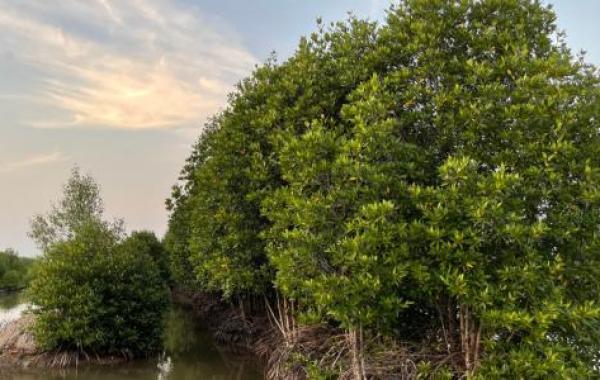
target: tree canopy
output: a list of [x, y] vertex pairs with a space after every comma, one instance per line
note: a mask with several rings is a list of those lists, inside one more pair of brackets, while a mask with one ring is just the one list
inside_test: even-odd
[[[163, 316], [169, 303], [168, 278], [162, 247], [154, 235], [146, 232], [133, 234], [125, 238], [119, 223], [115, 224], [104, 221], [101, 216], [101, 200], [96, 182], [89, 176], [82, 176], [75, 170], [66, 187], [63, 200], [46, 219], [42, 218], [34, 219], [32, 235], [46, 247], [40, 259], [28, 291], [35, 319], [34, 331], [37, 343], [44, 349], [76, 352], [85, 354], [143, 356], [160, 348], [163, 324]], [[43, 225], [51, 228], [37, 229]]]
[[58, 204], [52, 205], [51, 210], [46, 215], [40, 214], [34, 216], [32, 220], [29, 235], [38, 245], [42, 250], [46, 249], [51, 245], [72, 238], [80, 229], [85, 228], [91, 223], [103, 224], [118, 234], [122, 233], [122, 221], [107, 222], [103, 220], [104, 208], [103, 202], [100, 196], [100, 187], [91, 176], [80, 173], [79, 167], [74, 167], [69, 179], [63, 188], [63, 194]]
[[418, 342], [459, 357], [448, 365], [471, 376], [483, 378], [573, 378], [597, 375], [600, 346], [600, 308], [598, 304], [600, 253], [598, 247], [600, 164], [599, 78], [596, 68], [572, 56], [556, 26], [556, 14], [538, 0], [406, 0], [391, 8], [382, 25], [354, 18], [327, 26], [302, 39], [294, 55], [281, 64], [272, 59], [239, 84], [226, 110], [215, 118], [195, 148], [172, 199], [169, 235], [178, 236], [176, 254], [186, 262], [188, 279], [195, 279], [198, 287], [231, 295], [260, 294], [274, 289], [299, 302], [303, 316], [353, 330], [377, 331], [398, 340]]

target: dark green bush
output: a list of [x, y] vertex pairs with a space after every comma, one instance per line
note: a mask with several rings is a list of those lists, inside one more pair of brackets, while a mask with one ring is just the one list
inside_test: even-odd
[[136, 356], [142, 355], [157, 348], [161, 338], [163, 314], [169, 301], [168, 289], [158, 266], [149, 252], [150, 248], [143, 240], [136, 237], [119, 242], [117, 236], [100, 225], [91, 224], [69, 240], [55, 244], [49, 249], [41, 260], [30, 289], [30, 294], [36, 316], [35, 332], [39, 343], [46, 349], [75, 350], [105, 354], [127, 353]]
[[134, 231], [124, 244], [128, 249], [137, 250], [140, 254], [147, 255], [153, 259], [158, 268], [161, 278], [165, 283], [170, 284], [171, 282], [171, 278], [169, 266], [169, 258], [164, 246], [158, 239], [154, 233], [149, 231]]
[[141, 356], [158, 349], [163, 327], [163, 315], [169, 303], [168, 274], [165, 255], [162, 246], [153, 234], [145, 232], [135, 233], [129, 238], [123, 240], [122, 221], [110, 223], [103, 220], [103, 206], [99, 187], [91, 176], [82, 175], [76, 167], [64, 188], [63, 199], [46, 215], [39, 215], [34, 218], [30, 235], [45, 251], [36, 268], [29, 292], [36, 319], [34, 330], [38, 343], [44, 348], [50, 350], [69, 350], [100, 354], [123, 354], [129, 356]]
[[121, 242], [115, 234], [98, 224], [89, 224], [70, 239], [51, 246], [40, 261], [29, 291], [36, 315], [35, 334], [40, 346], [50, 350], [72, 350], [102, 354], [125, 354], [131, 356], [142, 356], [159, 348], [163, 325], [163, 315], [169, 303], [169, 293], [159, 267], [149, 252], [151, 248], [138, 236]]

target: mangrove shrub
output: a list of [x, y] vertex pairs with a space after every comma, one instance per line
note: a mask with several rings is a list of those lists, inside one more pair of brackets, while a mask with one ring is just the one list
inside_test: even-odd
[[211, 123], [211, 132], [201, 139], [202, 160], [194, 161], [184, 179], [185, 213], [175, 201], [169, 231], [188, 231], [181, 241], [200, 287], [229, 294], [265, 291], [272, 282], [278, 291], [300, 303], [300, 312], [309, 318], [348, 330], [359, 341], [363, 331], [417, 343], [436, 355], [448, 355], [446, 365], [463, 374], [488, 378], [583, 378], [597, 373], [600, 345], [599, 271], [600, 173], [599, 77], [595, 67], [572, 55], [556, 25], [556, 14], [538, 0], [406, 0], [391, 8], [382, 25], [354, 19], [323, 27], [300, 43], [294, 55], [280, 65], [271, 60], [238, 86], [226, 110]]
[[[86, 213], [83, 220], [69, 222], [74, 228], [58, 240], [48, 245], [36, 268], [35, 275], [29, 289], [29, 295], [35, 317], [34, 334], [39, 345], [46, 350], [73, 351], [90, 354], [105, 354], [124, 355], [130, 357], [143, 356], [159, 348], [163, 325], [163, 316], [169, 302], [169, 295], [166, 276], [156, 255], [162, 252], [155, 237], [146, 233], [136, 233], [125, 239], [120, 231], [100, 219], [101, 213], [90, 219]], [[85, 192], [79, 195], [77, 191], [67, 196], [76, 203], [90, 193], [86, 186], [97, 186], [89, 176], [85, 182], [80, 182], [80, 176], [73, 176], [70, 181], [70, 185]], [[70, 208], [79, 209], [76, 204], [67, 202]]]

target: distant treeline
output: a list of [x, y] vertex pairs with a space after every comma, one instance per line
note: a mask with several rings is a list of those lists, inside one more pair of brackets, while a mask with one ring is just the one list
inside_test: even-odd
[[15, 290], [24, 288], [29, 282], [32, 265], [35, 260], [31, 258], [21, 257], [13, 250], [9, 249], [0, 252], [0, 290]]

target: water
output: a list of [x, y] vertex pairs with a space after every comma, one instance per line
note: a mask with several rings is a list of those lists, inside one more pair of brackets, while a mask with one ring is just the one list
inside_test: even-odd
[[[262, 378], [258, 367], [251, 358], [232, 354], [214, 344], [210, 334], [196, 323], [190, 313], [180, 308], [174, 307], [168, 316], [164, 342], [164, 352], [159, 357], [147, 360], [140, 360], [125, 364], [110, 366], [87, 366], [83, 368], [62, 370], [12, 370], [0, 369], [0, 380], [141, 380], [257, 380]], [[0, 294], [0, 325], [19, 316], [25, 307], [18, 294]]]
[[13, 321], [19, 318], [24, 311], [26, 310], [27, 306], [26, 304], [21, 302], [19, 293], [0, 294], [0, 328], [4, 327], [4, 325]]

